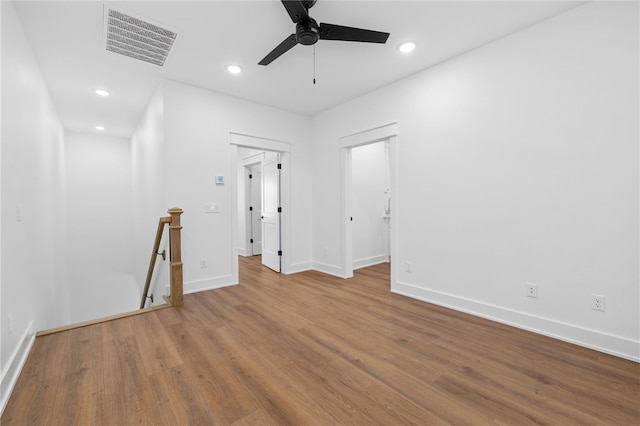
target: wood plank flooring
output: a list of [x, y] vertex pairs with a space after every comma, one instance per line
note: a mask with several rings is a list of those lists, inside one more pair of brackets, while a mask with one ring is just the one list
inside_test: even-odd
[[184, 307], [160, 310], [38, 338], [1, 419], [3, 425], [101, 424], [241, 425], [410, 424], [609, 424], [640, 425], [640, 364], [611, 356], [390, 293], [388, 264], [356, 271], [354, 279], [343, 280], [312, 271], [285, 277], [260, 266], [258, 258], [241, 258], [240, 285], [186, 296]]

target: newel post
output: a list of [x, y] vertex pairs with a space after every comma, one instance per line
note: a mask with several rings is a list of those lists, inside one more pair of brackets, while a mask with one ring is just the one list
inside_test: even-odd
[[170, 301], [171, 305], [178, 306], [183, 304], [183, 265], [181, 257], [181, 231], [182, 227], [180, 223], [180, 217], [183, 212], [183, 210], [179, 208], [172, 208], [168, 210], [171, 218], [171, 222], [169, 226], [170, 230], [171, 253], [170, 264], [171, 275], [170, 278], [170, 288], [171, 286]]

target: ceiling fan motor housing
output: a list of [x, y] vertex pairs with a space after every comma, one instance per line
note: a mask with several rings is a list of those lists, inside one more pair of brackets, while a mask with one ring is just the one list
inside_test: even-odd
[[311, 18], [308, 22], [300, 22], [296, 24], [296, 38], [297, 42], [303, 45], [312, 45], [316, 43], [320, 38], [320, 32], [319, 27], [316, 21]]
[[307, 10], [311, 8], [316, 4], [317, 0], [307, 0], [303, 1], [303, 3], [304, 6]]

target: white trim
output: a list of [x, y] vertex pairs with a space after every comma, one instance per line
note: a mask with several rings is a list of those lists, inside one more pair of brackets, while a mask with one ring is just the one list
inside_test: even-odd
[[391, 286], [391, 292], [427, 302], [511, 326], [529, 331], [619, 357], [640, 362], [640, 342], [623, 337], [610, 335], [594, 330], [497, 306], [445, 293], [422, 288], [410, 284], [397, 282]]
[[24, 366], [35, 341], [35, 333], [33, 320], [31, 321], [20, 339], [20, 343], [15, 349], [2, 372], [0, 380], [0, 394], [1, 398], [0, 403], [0, 415], [2, 414], [6, 406], [20, 374]]
[[302, 262], [304, 263], [292, 264], [289, 270], [286, 273], [282, 272], [285, 274], [293, 274], [308, 271], [313, 269], [313, 265], [312, 262]]
[[341, 223], [341, 246], [343, 250], [343, 264], [341, 274], [344, 278], [349, 278], [353, 277], [353, 249], [351, 199], [352, 201], [352, 152], [350, 147], [345, 148], [341, 148], [341, 191], [342, 218]]
[[[400, 223], [398, 211], [397, 170], [397, 157], [399, 128], [398, 123], [391, 123], [379, 127], [340, 138], [340, 146], [341, 198], [342, 217], [341, 224], [342, 270], [339, 276], [347, 278], [353, 277], [354, 264], [353, 259], [352, 223], [351, 218], [352, 183], [351, 168], [351, 148], [387, 140], [389, 140], [389, 153], [391, 200], [390, 245], [390, 259], [398, 259], [398, 224]], [[392, 284], [397, 281], [397, 270], [395, 262], [391, 262], [391, 275], [390, 279]]]
[[[253, 255], [253, 246], [251, 242], [252, 236], [252, 214], [248, 211], [247, 207], [252, 205], [251, 195], [253, 182], [249, 177], [251, 174], [250, 166], [243, 161], [243, 165], [244, 193], [244, 212], [242, 215], [244, 219], [245, 236], [244, 241], [244, 248], [239, 249], [239, 252], [243, 250], [245, 256]], [[259, 161], [258, 164], [262, 164]]]
[[[245, 203], [245, 208], [252, 205], [252, 195], [251, 186], [253, 185], [253, 181], [248, 178], [252, 173], [250, 168], [257, 165], [261, 167], [265, 157], [265, 152], [260, 153], [238, 160], [240, 164], [243, 168], [244, 184], [245, 189], [244, 193]], [[251, 241], [252, 234], [251, 229], [253, 223], [251, 215], [246, 209], [244, 213], [245, 223], [245, 238], [244, 242], [245, 248], [239, 248], [239, 254], [246, 257], [261, 253], [254, 253], [254, 247]]]
[[283, 253], [281, 261], [281, 274], [291, 274], [294, 266], [290, 264], [292, 246], [291, 241], [291, 163], [290, 143], [232, 132], [230, 132], [231, 158], [232, 177], [231, 184], [231, 213], [232, 217], [231, 230], [232, 245], [231, 256], [232, 271], [231, 280], [236, 283], [239, 281], [239, 275], [238, 254], [239, 250], [238, 235], [238, 193], [237, 168], [239, 164], [238, 157], [238, 147], [241, 146], [253, 149], [258, 149], [280, 153], [280, 163], [282, 164], [280, 193], [282, 206], [281, 247]]
[[252, 156], [241, 159], [241, 165], [245, 167], [246, 167], [254, 165], [259, 164], [263, 161], [265, 156], [264, 152], [261, 152], [261, 153], [253, 155]]
[[257, 136], [253, 136], [234, 132], [230, 132], [230, 144], [234, 145], [243, 146], [255, 149], [261, 149], [269, 151], [286, 152], [291, 152], [290, 144], [286, 142]]
[[397, 123], [391, 123], [382, 126], [354, 134], [342, 137], [340, 140], [340, 148], [352, 148], [381, 141], [390, 138], [399, 134], [398, 125]]
[[[230, 274], [222, 276], [195, 280], [184, 282], [183, 294], [190, 294], [204, 291], [217, 289], [235, 285], [238, 285], [237, 281], [233, 282], [233, 274]], [[170, 290], [169, 285], [165, 289], [168, 295]]]
[[239, 248], [239, 232], [238, 228], [239, 224], [238, 215], [238, 181], [237, 177], [238, 159], [238, 145], [231, 144], [231, 171], [232, 169], [231, 178], [231, 246], [231, 270], [232, 272], [231, 281], [237, 283], [239, 282], [239, 262], [238, 258]]
[[[396, 132], [396, 135], [390, 137], [388, 150], [389, 156], [389, 172], [391, 195], [390, 206], [391, 216], [389, 219], [389, 225], [390, 229], [389, 234], [389, 255], [390, 259], [399, 259], [399, 231], [401, 220], [401, 215], [398, 209], [398, 188], [399, 186], [397, 178], [399, 169], [398, 164], [398, 143], [399, 137]], [[398, 273], [397, 262], [392, 261], [390, 267], [390, 283], [398, 282]], [[396, 125], [395, 132], [399, 131]]]
[[353, 268], [354, 270], [363, 268], [383, 263], [389, 262], [389, 256], [385, 254], [379, 255], [353, 261]]
[[283, 211], [281, 214], [281, 249], [283, 253], [281, 260], [281, 273], [290, 275], [292, 267], [291, 263], [292, 255], [292, 235], [291, 226], [292, 222], [291, 177], [291, 154], [288, 152], [281, 152], [280, 159], [282, 166], [280, 173], [280, 198]]
[[349, 278], [343, 275], [343, 268], [330, 265], [319, 262], [312, 262], [312, 266], [313, 270], [323, 273], [341, 278]]

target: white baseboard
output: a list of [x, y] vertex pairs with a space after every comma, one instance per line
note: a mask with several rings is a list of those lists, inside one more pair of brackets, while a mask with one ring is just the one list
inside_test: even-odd
[[238, 255], [240, 256], [247, 257], [246, 250], [243, 248], [239, 248], [238, 251]]
[[303, 262], [301, 263], [290, 265], [290, 266], [286, 272], [283, 271], [283, 273], [288, 275], [306, 271], [314, 269], [312, 267], [312, 262]]
[[[231, 286], [239, 284], [233, 281], [233, 276], [230, 274], [222, 276], [190, 281], [185, 281], [183, 284], [183, 294], [188, 294]], [[170, 293], [170, 287], [166, 285], [165, 290], [168, 296]]]
[[342, 278], [346, 278], [346, 277], [342, 268], [331, 265], [326, 264], [319, 262], [312, 262], [312, 269], [317, 271], [338, 277]]
[[640, 362], [640, 342], [618, 336], [614, 336], [597, 331], [521, 312], [468, 299], [453, 295], [421, 288], [410, 284], [398, 282], [391, 285], [391, 292], [438, 305], [543, 335], [630, 360]]
[[1, 398], [0, 403], [0, 415], [2, 414], [6, 406], [20, 374], [29, 354], [35, 340], [35, 331], [33, 321], [31, 321], [22, 336], [20, 342], [9, 359], [3, 370], [0, 380], [0, 394]]
[[384, 254], [383, 255], [379, 255], [367, 258], [356, 260], [353, 261], [353, 268], [354, 270], [363, 268], [383, 263], [389, 262], [389, 256]]

